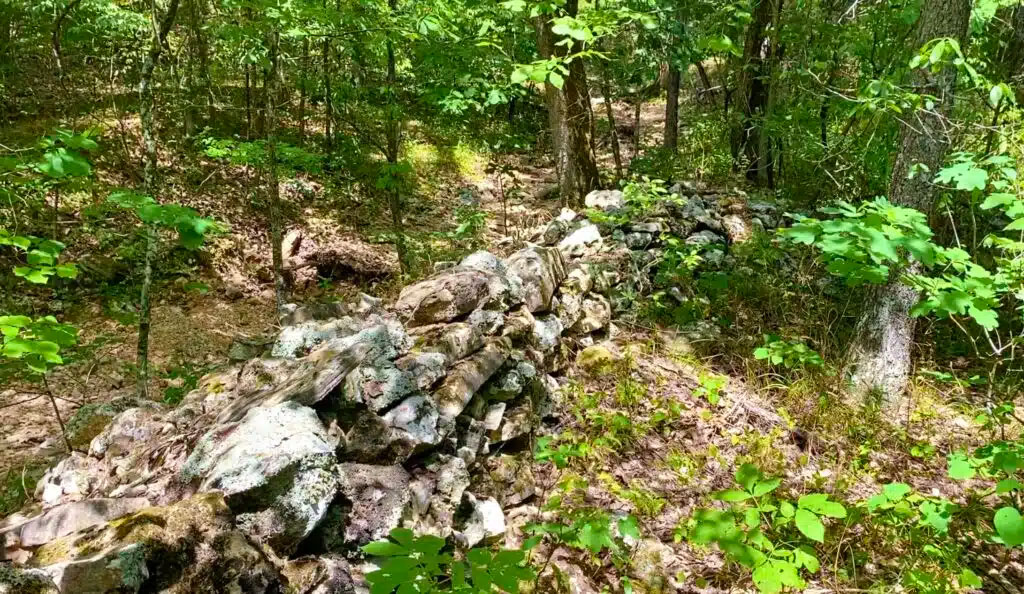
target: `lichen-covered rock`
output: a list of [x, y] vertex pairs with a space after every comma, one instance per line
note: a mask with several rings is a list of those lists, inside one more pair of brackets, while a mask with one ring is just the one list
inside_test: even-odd
[[436, 382], [444, 376], [447, 370], [447, 358], [445, 354], [436, 352], [421, 352], [407, 355], [395, 361], [395, 366], [409, 377], [416, 389], [421, 390], [426, 390], [433, 386]]
[[199, 440], [180, 473], [180, 480], [202, 491], [219, 491], [225, 494], [232, 509], [238, 516], [239, 525], [255, 537], [268, 543], [278, 552], [288, 553], [317, 526], [323, 517], [337, 490], [337, 480], [334, 470], [334, 451], [326, 430], [313, 410], [291, 401], [272, 407], [258, 407], [250, 410], [241, 421], [215, 426]]
[[571, 328], [580, 318], [583, 314], [582, 308], [583, 296], [581, 293], [572, 291], [560, 293], [555, 299], [556, 303], [554, 307], [554, 311], [565, 328]]
[[558, 316], [554, 315], [549, 315], [536, 318], [532, 330], [531, 343], [542, 352], [547, 352], [553, 350], [558, 344], [564, 327]]
[[0, 562], [0, 594], [58, 594], [58, 590], [51, 577], [40, 569], [23, 569]]
[[454, 366], [433, 396], [440, 415], [441, 423], [445, 424], [449, 423], [462, 412], [472, 397], [480, 388], [501, 366], [507, 358], [512, 343], [506, 338], [492, 339], [483, 349]]
[[508, 258], [507, 263], [508, 269], [521, 279], [524, 292], [524, 305], [532, 312], [545, 311], [550, 307], [552, 296], [567, 274], [564, 260], [560, 251], [554, 248], [528, 247], [520, 250]]
[[718, 243], [722, 244], [726, 243], [725, 238], [718, 234], [710, 230], [704, 230], [693, 234], [686, 238], [685, 243], [699, 246]]
[[344, 531], [344, 538], [346, 542], [363, 545], [386, 537], [392, 529], [397, 528], [410, 498], [409, 482], [411, 477], [400, 465], [384, 466], [349, 463], [344, 463], [337, 466], [341, 492], [352, 505]]
[[584, 199], [584, 203], [587, 208], [592, 208], [605, 211], [621, 209], [625, 207], [625, 199], [622, 191], [618, 190], [594, 190], [587, 194]]
[[119, 398], [106, 403], [90, 403], [79, 407], [66, 423], [66, 436], [69, 442], [74, 449], [82, 450], [87, 449], [92, 439], [101, 433], [112, 421], [117, 414], [138, 405], [138, 401], [132, 398]]
[[458, 266], [434, 275], [404, 288], [394, 306], [396, 312], [412, 326], [451, 321], [476, 309], [491, 305], [512, 303], [522, 296], [521, 289], [517, 290], [508, 277], [498, 271], [480, 267]]
[[557, 247], [562, 254], [567, 257], [578, 257], [595, 252], [600, 248], [603, 242], [599, 228], [593, 224], [586, 224], [573, 232], [559, 242]]
[[5, 543], [6, 547], [21, 547], [28, 548], [40, 546], [56, 539], [86, 528], [99, 525], [150, 506], [150, 502], [143, 498], [98, 498], [66, 503], [48, 510], [36, 516], [11, 522], [11, 517], [0, 523], [0, 543]]
[[753, 233], [752, 225], [741, 216], [737, 214], [730, 214], [722, 218], [722, 225], [727, 238], [732, 243], [737, 243], [745, 241], [751, 237]]
[[576, 362], [578, 366], [589, 373], [596, 375], [600, 375], [609, 372], [614, 366], [617, 360], [616, 355], [606, 346], [602, 344], [594, 344], [580, 351], [577, 355]]
[[172, 594], [238, 592], [255, 594], [277, 592], [282, 588], [280, 577], [266, 556], [233, 527], [231, 512], [220, 494], [205, 493], [168, 506], [148, 508], [109, 523], [101, 528], [82, 531], [48, 543], [36, 551], [31, 563], [51, 577], [62, 594], [91, 593], [95, 594], [143, 591], [158, 591]]
[[100, 478], [93, 468], [97, 462], [88, 456], [73, 451], [70, 456], [62, 460], [48, 470], [36, 485], [35, 498], [41, 501], [44, 507], [50, 507], [63, 503], [82, 500], [92, 492]]
[[352, 576], [352, 569], [348, 561], [337, 555], [329, 554], [315, 557], [308, 557], [289, 561], [283, 570], [284, 575], [288, 578], [288, 594], [355, 594], [356, 591]]
[[414, 378], [390, 362], [379, 365], [363, 365], [356, 368], [349, 373], [345, 381], [345, 396], [348, 400], [366, 405], [370, 410], [377, 412], [386, 409], [412, 392], [417, 388]]
[[571, 329], [571, 332], [578, 334], [585, 334], [605, 328], [610, 324], [611, 318], [611, 307], [607, 299], [600, 295], [596, 294], [592, 294], [584, 298], [582, 306], [583, 315]]
[[386, 424], [394, 430], [393, 439], [406, 443], [411, 453], [440, 443], [442, 437], [438, 431], [439, 413], [433, 400], [423, 395], [415, 395], [408, 398], [388, 412], [383, 418]]
[[501, 335], [514, 339], [520, 339], [529, 335], [532, 333], [535, 321], [533, 314], [524, 306], [512, 311], [505, 316], [505, 322]]
[[478, 499], [471, 493], [466, 492], [464, 496], [463, 508], [468, 509], [467, 515], [456, 535], [456, 539], [464, 547], [471, 548], [483, 543], [488, 544], [493, 543], [505, 535], [506, 528], [504, 513], [499, 503], [492, 497]]
[[456, 511], [470, 482], [470, 478], [465, 461], [458, 457], [442, 455], [415, 474], [414, 478], [409, 486], [411, 497], [409, 506], [405, 511], [402, 524], [418, 533], [430, 534], [443, 538], [450, 536], [453, 532]]

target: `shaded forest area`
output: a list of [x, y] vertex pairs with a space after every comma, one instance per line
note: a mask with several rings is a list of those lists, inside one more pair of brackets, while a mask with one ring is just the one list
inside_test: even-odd
[[[1024, 367], [1024, 109], [1024, 4], [1018, 0], [592, 0], [421, 0], [7, 0], [0, 10], [0, 592], [332, 592], [1024, 592]], [[277, 430], [303, 436], [301, 443], [263, 451]], [[131, 443], [150, 458], [126, 458]]]

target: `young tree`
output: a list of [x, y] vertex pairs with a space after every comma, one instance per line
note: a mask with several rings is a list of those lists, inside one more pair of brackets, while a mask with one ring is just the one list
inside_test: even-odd
[[742, 153], [747, 159], [746, 177], [760, 186], [774, 186], [774, 165], [773, 142], [764, 129], [764, 120], [767, 115], [771, 90], [772, 75], [778, 56], [777, 45], [774, 40], [778, 34], [778, 22], [783, 0], [757, 0], [750, 23], [747, 28], [742, 60], [739, 66], [738, 82], [735, 97], [741, 111], [740, 118], [732, 135], [733, 159], [738, 161]]
[[[908, 313], [918, 299], [917, 291], [900, 281], [898, 273], [893, 271], [888, 283], [875, 288], [866, 301], [866, 307], [857, 325], [855, 338], [848, 354], [848, 364], [857, 395], [878, 394], [893, 421], [906, 411], [908, 403], [905, 394], [911, 371], [911, 351], [916, 321]], [[951, 141], [950, 117], [957, 77], [956, 67], [948, 60], [939, 69], [915, 68], [911, 75], [910, 86], [922, 96], [934, 101], [934, 108], [923, 108], [905, 118], [900, 131], [899, 151], [891, 175], [889, 198], [894, 205], [913, 208], [929, 213], [934, 205], [937, 193], [931, 178], [941, 168]], [[963, 47], [966, 41], [971, 8], [969, 0], [928, 0], [923, 6], [919, 17], [916, 48], [934, 39], [951, 39]]]
[[264, 73], [265, 126], [267, 150], [267, 192], [269, 203], [269, 216], [276, 311], [280, 314], [286, 301], [286, 293], [283, 269], [280, 193], [277, 174], [276, 133], [277, 118], [274, 104], [277, 97], [276, 89], [279, 61], [280, 32], [275, 28], [267, 34], [266, 42], [268, 53], [267, 66]]
[[[155, 199], [157, 192], [157, 151], [153, 112], [154, 104], [153, 77], [168, 35], [173, 25], [180, 0], [171, 0], [161, 20], [156, 0], [150, 0], [151, 21], [151, 32], [150, 45], [144, 59], [139, 82], [140, 115], [144, 149], [144, 191]], [[149, 337], [151, 321], [151, 309], [150, 294], [152, 282], [153, 262], [156, 250], [157, 230], [155, 224], [147, 224], [142, 286], [140, 297], [137, 354], [137, 395], [141, 398], [148, 397], [149, 361]]]

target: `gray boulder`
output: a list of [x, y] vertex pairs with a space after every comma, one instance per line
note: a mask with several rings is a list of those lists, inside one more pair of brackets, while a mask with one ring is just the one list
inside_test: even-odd
[[338, 483], [334, 470], [334, 450], [325, 428], [313, 410], [292, 401], [270, 407], [258, 407], [250, 410], [241, 421], [215, 426], [199, 440], [180, 473], [181, 482], [195, 486], [199, 491], [218, 491], [224, 493], [240, 527], [281, 553], [289, 554], [301, 540], [311, 533], [324, 516], [337, 491]]
[[[412, 326], [450, 321], [486, 306], [507, 306], [522, 298], [522, 291], [515, 279], [505, 275], [499, 270], [485, 268], [482, 261], [480, 266], [458, 266], [441, 272], [404, 288], [394, 306], [396, 312]], [[481, 256], [477, 260], [486, 260]]]
[[584, 199], [584, 203], [587, 208], [592, 208], [605, 211], [621, 209], [625, 206], [625, 201], [622, 190], [594, 190], [587, 194]]
[[456, 534], [456, 538], [463, 547], [472, 548], [482, 543], [490, 544], [495, 542], [505, 535], [506, 527], [504, 513], [498, 501], [492, 497], [479, 500], [472, 494], [467, 492], [464, 496], [465, 501], [463, 506], [469, 510], [468, 515], [462, 525], [460, 531]]
[[582, 306], [583, 315], [570, 330], [575, 334], [587, 334], [605, 328], [610, 324], [611, 318], [611, 306], [606, 298], [597, 294], [592, 294], [584, 298]]
[[544, 311], [548, 309], [551, 303], [552, 296], [567, 274], [565, 263], [561, 253], [557, 249], [538, 247], [527, 247], [513, 254], [507, 261], [507, 268], [522, 280], [525, 306], [532, 312]]
[[558, 243], [558, 250], [566, 257], [580, 257], [597, 251], [601, 246], [603, 242], [599, 228], [595, 225], [591, 224], [586, 224], [573, 232]]
[[506, 361], [512, 342], [506, 338], [493, 339], [482, 349], [453, 368], [433, 396], [440, 414], [441, 423], [448, 424], [465, 409], [471, 398], [481, 387]]

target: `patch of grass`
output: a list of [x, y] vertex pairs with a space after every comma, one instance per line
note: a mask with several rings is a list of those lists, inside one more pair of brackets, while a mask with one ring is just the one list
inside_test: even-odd
[[36, 485], [49, 467], [50, 463], [48, 459], [38, 459], [23, 463], [20, 467], [7, 469], [0, 479], [0, 517], [4, 517], [21, 509], [27, 502], [31, 501]]

